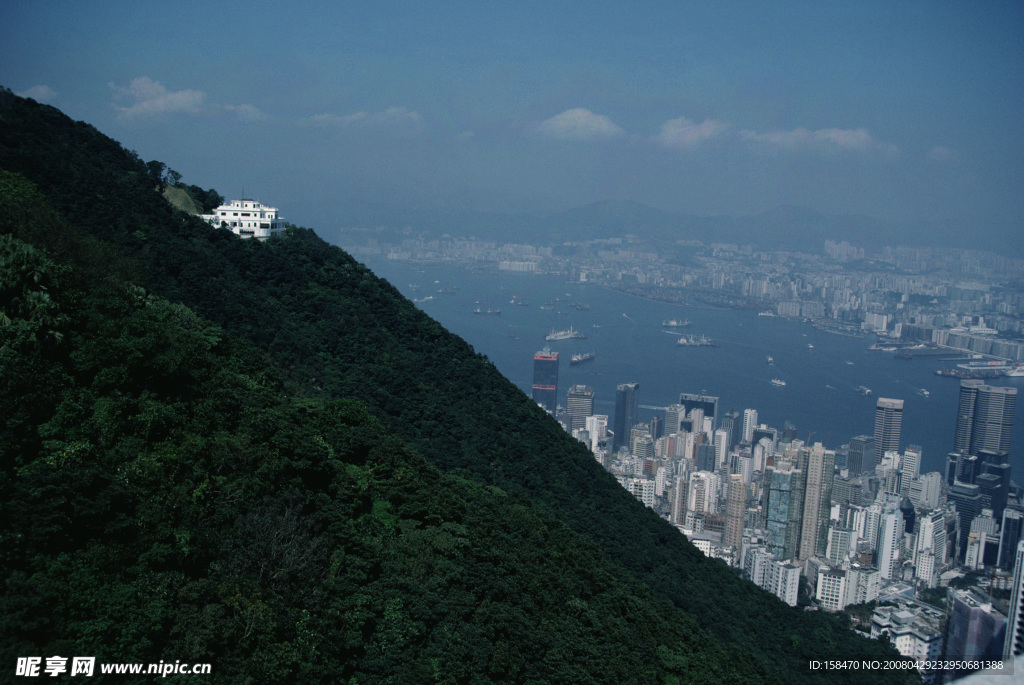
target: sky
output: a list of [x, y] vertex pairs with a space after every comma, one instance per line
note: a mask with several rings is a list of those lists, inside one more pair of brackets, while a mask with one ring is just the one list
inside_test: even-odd
[[827, 214], [861, 214], [885, 221], [955, 221], [1004, 225], [1019, 239], [1024, 219], [1024, 4], [1018, 1], [698, 2], [489, 2], [218, 2], [7, 0], [0, 4], [0, 84], [91, 124], [147, 159], [162, 160], [188, 183], [215, 188], [230, 199], [244, 194], [280, 208], [283, 216], [301, 225], [331, 229], [367, 219], [366, 207], [548, 213], [603, 200], [633, 200], [664, 210], [701, 215], [753, 215], [783, 205], [802, 205]]

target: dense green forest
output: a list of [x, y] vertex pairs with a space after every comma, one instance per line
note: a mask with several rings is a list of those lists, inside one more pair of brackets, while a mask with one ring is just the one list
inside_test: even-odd
[[[882, 658], [896, 654], [886, 645], [856, 636], [831, 615], [794, 610], [698, 552], [684, 537], [625, 492], [585, 449], [466, 344], [417, 310], [388, 284], [308, 229], [292, 228], [280, 239], [246, 242], [171, 207], [154, 175], [162, 164], [145, 162], [90, 126], [7, 92], [0, 97], [0, 204], [0, 382], [5, 421], [0, 432], [4, 659], [43, 653], [96, 653], [117, 661], [175, 659], [215, 662], [224, 681], [486, 682], [907, 681], [902, 673], [814, 673], [807, 660], [833, 657]], [[199, 203], [217, 194], [189, 185]]]

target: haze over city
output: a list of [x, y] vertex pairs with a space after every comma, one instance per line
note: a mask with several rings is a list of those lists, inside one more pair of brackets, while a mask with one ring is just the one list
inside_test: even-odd
[[714, 3], [472, 3], [381, 2], [362, 5], [191, 2], [170, 4], [39, 2], [11, 1], [0, 10], [0, 72], [5, 86], [91, 123], [148, 159], [160, 159], [191, 182], [235, 197], [244, 193], [287, 209], [288, 220], [320, 229], [381, 223], [441, 209], [544, 214], [602, 200], [631, 200], [674, 213], [745, 216], [795, 204], [826, 214], [857, 214], [888, 222], [941, 222], [994, 232], [1012, 241], [1024, 216], [1024, 131], [1019, 122], [1024, 93], [1024, 7], [1010, 2]]

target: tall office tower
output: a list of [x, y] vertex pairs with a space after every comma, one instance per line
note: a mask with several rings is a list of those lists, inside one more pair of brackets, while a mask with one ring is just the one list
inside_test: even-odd
[[997, 560], [997, 566], [1006, 571], [1013, 571], [1014, 554], [1018, 544], [1024, 537], [1024, 509], [1015, 504], [1004, 509], [1000, 531], [1000, 542]]
[[552, 414], [556, 411], [557, 402], [558, 364], [559, 353], [545, 348], [534, 355], [534, 364], [532, 394], [533, 400], [540, 405], [547, 411]]
[[902, 531], [903, 521], [899, 511], [890, 508], [882, 514], [879, 525], [877, 549], [877, 566], [880, 570], [884, 579], [891, 579], [895, 577], [897, 570], [897, 566], [900, 535]]
[[802, 510], [804, 477], [802, 471], [793, 467], [790, 462], [782, 461], [776, 466], [765, 469], [764, 484], [766, 495], [765, 511], [768, 549], [779, 559], [786, 560], [794, 558], [798, 551]]
[[900, 436], [904, 401], [900, 399], [878, 398], [876, 408], [874, 438], [875, 448], [879, 456], [888, 451], [899, 451]]
[[714, 430], [718, 416], [718, 410], [717, 412], [719, 398], [714, 396], [709, 396], [703, 393], [699, 394], [681, 393], [678, 403], [684, 406], [687, 416], [693, 409], [701, 409], [703, 413], [703, 417], [710, 418], [712, 423], [712, 431]]
[[650, 432], [652, 439], [657, 440], [664, 435], [664, 424], [663, 419], [659, 416], [652, 416], [650, 423]]
[[745, 409], [743, 413], [742, 434], [742, 441], [752, 444], [753, 429], [757, 427], [758, 414], [756, 409]]
[[738, 445], [741, 441], [742, 437], [742, 420], [739, 413], [734, 410], [730, 410], [724, 414], [721, 424], [721, 428], [727, 432], [728, 438], [728, 448]]
[[746, 506], [746, 495], [747, 489], [742, 476], [737, 473], [729, 476], [726, 498], [726, 515], [724, 543], [738, 550], [742, 540], [744, 517]]
[[954, 451], [947, 454], [944, 478], [947, 486], [952, 486], [957, 479], [958, 479], [960, 466], [959, 461], [962, 454], [958, 452]]
[[922, 447], [915, 445], [909, 445], [904, 451], [901, 461], [900, 467], [901, 475], [901, 492], [905, 492], [909, 487], [910, 482], [919, 475], [922, 458]]
[[631, 382], [617, 385], [614, 421], [613, 426], [614, 433], [613, 450], [617, 450], [620, 446], [629, 445], [631, 429], [639, 422], [639, 382]]
[[825, 450], [821, 443], [816, 443], [812, 448], [801, 448], [801, 452], [806, 451], [806, 476], [799, 551], [798, 558], [803, 561], [817, 554], [825, 555], [828, 539], [828, 523], [830, 516], [831, 493], [834, 471], [834, 451]]
[[955, 435], [954, 440], [954, 451], [961, 454], [970, 453], [971, 437], [974, 420], [974, 414], [977, 397], [978, 389], [984, 386], [984, 382], [976, 379], [963, 379], [961, 383]]
[[1021, 540], [1016, 549], [1013, 576], [1013, 584], [1011, 592], [1003, 653], [1003, 659], [1010, 659], [1024, 654], [1024, 540]]
[[973, 484], [976, 478], [981, 472], [981, 462], [978, 456], [966, 454], [959, 454], [958, 459], [957, 472], [956, 479], [963, 483]]
[[849, 445], [847, 460], [847, 467], [850, 477], [854, 477], [863, 473], [869, 473], [874, 470], [876, 461], [875, 456], [875, 441], [872, 436], [862, 435], [852, 438]]
[[983, 449], [995, 453], [1008, 455], [1010, 449], [1017, 396], [1017, 389], [1013, 387], [1002, 387], [985, 385], [982, 381], [974, 379], [964, 379], [961, 383], [954, 448], [958, 453], [975, 455]]
[[586, 427], [586, 418], [593, 415], [594, 395], [593, 389], [589, 386], [580, 384], [576, 384], [571, 386], [567, 393], [566, 412], [571, 421], [570, 430], [574, 430]]
[[981, 496], [979, 486], [972, 484], [956, 482], [947, 494], [947, 501], [955, 503], [959, 528], [957, 555], [957, 560], [963, 560], [966, 553], [970, 528], [973, 519], [981, 513]]
[[978, 486], [981, 497], [981, 507], [992, 509], [994, 514], [997, 519], [1001, 519], [1007, 500], [1007, 490], [1001, 482], [999, 475], [992, 473], [982, 473], [976, 477], [974, 482]]

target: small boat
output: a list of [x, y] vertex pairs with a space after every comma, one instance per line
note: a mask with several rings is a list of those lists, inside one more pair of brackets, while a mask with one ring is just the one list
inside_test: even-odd
[[775, 378], [777, 379], [771, 379], [771, 384], [777, 387], [782, 387], [786, 385], [786, 382], [780, 379]]

